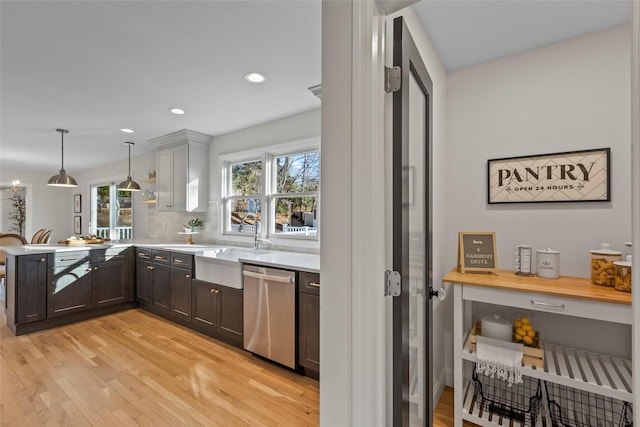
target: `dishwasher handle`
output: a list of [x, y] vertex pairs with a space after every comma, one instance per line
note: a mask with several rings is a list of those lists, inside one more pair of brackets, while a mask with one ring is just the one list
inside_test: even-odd
[[272, 275], [243, 270], [243, 275], [249, 277], [266, 280], [273, 282], [290, 283], [294, 282], [294, 275], [282, 276]]

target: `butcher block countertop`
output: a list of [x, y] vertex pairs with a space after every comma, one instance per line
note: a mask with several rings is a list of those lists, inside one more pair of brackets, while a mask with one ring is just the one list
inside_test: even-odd
[[590, 279], [562, 276], [558, 279], [546, 279], [535, 277], [518, 276], [514, 272], [498, 270], [496, 274], [486, 273], [462, 273], [452, 270], [443, 277], [443, 282], [463, 284], [509, 291], [516, 291], [550, 295], [571, 298], [620, 304], [631, 305], [631, 293], [618, 291], [611, 287], [604, 287], [591, 284]]

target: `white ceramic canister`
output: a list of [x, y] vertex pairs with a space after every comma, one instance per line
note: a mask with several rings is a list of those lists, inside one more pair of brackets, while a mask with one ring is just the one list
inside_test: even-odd
[[511, 322], [499, 315], [486, 315], [481, 318], [481, 335], [486, 337], [506, 341], [512, 341], [513, 328]]
[[548, 249], [537, 250], [537, 273], [538, 277], [550, 279], [556, 279], [560, 277], [559, 270], [559, 256], [560, 252], [547, 248]]

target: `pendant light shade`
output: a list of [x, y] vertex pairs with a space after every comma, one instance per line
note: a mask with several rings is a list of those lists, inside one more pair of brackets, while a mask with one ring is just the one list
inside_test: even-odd
[[134, 145], [134, 142], [125, 142], [128, 146], [129, 156], [128, 154], [129, 161], [128, 174], [127, 179], [119, 184], [118, 187], [119, 190], [130, 191], [140, 191], [141, 189], [139, 184], [132, 180], [131, 175], [131, 146]]
[[65, 187], [77, 187], [77, 182], [73, 177], [66, 175], [64, 167], [64, 134], [70, 131], [63, 129], [57, 129], [55, 130], [61, 134], [61, 168], [58, 174], [53, 176], [48, 180], [47, 184], [48, 186]]

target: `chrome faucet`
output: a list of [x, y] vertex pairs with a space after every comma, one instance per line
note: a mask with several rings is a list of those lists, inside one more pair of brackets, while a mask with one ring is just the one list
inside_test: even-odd
[[258, 226], [260, 222], [256, 214], [251, 212], [248, 212], [242, 217], [240, 225], [238, 229], [239, 232], [242, 232], [244, 224], [245, 224], [245, 219], [249, 216], [253, 217], [254, 219], [254, 249], [258, 251], [260, 244], [261, 240], [258, 236]]

